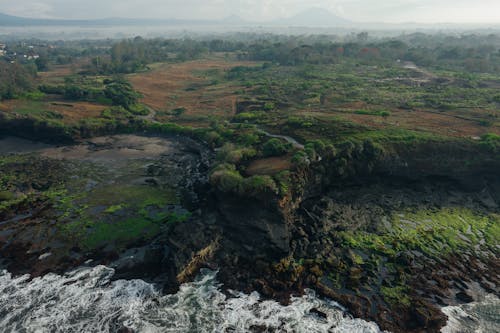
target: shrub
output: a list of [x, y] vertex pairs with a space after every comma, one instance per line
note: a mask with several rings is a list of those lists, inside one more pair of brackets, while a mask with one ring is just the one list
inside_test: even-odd
[[488, 149], [495, 152], [500, 149], [500, 135], [498, 135], [493, 133], [489, 133], [484, 135], [481, 137], [481, 144], [487, 148]]
[[149, 109], [145, 106], [140, 104], [137, 104], [129, 106], [128, 110], [133, 114], [136, 115], [148, 115], [149, 113]]
[[217, 159], [222, 162], [235, 163], [235, 164], [241, 162], [242, 160], [246, 160], [256, 156], [257, 153], [255, 149], [251, 148], [238, 148], [234, 146], [234, 145], [230, 143], [226, 143], [219, 151], [217, 155]]
[[263, 155], [267, 157], [274, 156], [279, 156], [283, 155], [287, 153], [291, 150], [291, 144], [287, 143], [286, 144], [284, 143], [280, 140], [276, 138], [272, 138], [265, 143], [262, 148]]
[[240, 193], [242, 184], [244, 179], [238, 171], [237, 171], [235, 166], [231, 164], [221, 164], [215, 168], [210, 177], [211, 183], [216, 186], [216, 188], [223, 192], [231, 192]]
[[244, 179], [241, 190], [241, 194], [248, 195], [256, 197], [259, 197], [262, 193], [269, 192], [276, 194], [278, 194], [278, 188], [274, 180], [269, 176], [256, 175], [249, 178]]
[[265, 112], [261, 111], [257, 111], [253, 112], [244, 112], [237, 114], [233, 119], [237, 122], [244, 122], [257, 121], [263, 119], [265, 119], [266, 115]]
[[364, 115], [381, 116], [385, 118], [390, 116], [392, 114], [388, 111], [384, 110], [357, 110], [353, 112], [356, 114]]
[[243, 133], [237, 136], [238, 143], [239, 143], [245, 146], [252, 146], [259, 143], [260, 142], [260, 138], [258, 134], [254, 133]]
[[179, 107], [181, 108], [176, 108], [171, 111], [171, 114], [178, 117], [179, 116], [180, 116], [186, 112], [186, 109], [183, 107]]
[[104, 90], [104, 93], [106, 97], [113, 101], [113, 104], [122, 106], [127, 109], [129, 109], [133, 106], [136, 105], [140, 96], [137, 92], [135, 92], [130, 84], [122, 81], [119, 81], [108, 84]]
[[293, 156], [291, 162], [297, 167], [302, 167], [306, 166], [310, 164], [310, 161], [307, 153], [306, 152], [301, 150], [301, 151], [296, 152]]
[[290, 116], [287, 121], [287, 125], [297, 128], [303, 128], [312, 127], [314, 124], [314, 120], [311, 118], [304, 117]]

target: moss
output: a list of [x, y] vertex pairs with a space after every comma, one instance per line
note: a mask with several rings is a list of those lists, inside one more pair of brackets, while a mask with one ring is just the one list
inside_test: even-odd
[[24, 194], [10, 200], [0, 201], [0, 213], [2, 213], [16, 207], [17, 206], [25, 202], [30, 201], [33, 197], [34, 196]]
[[104, 212], [108, 214], [113, 214], [123, 209], [125, 205], [123, 204], [119, 204], [117, 205], [113, 205], [107, 208]]
[[14, 199], [15, 197], [15, 196], [12, 192], [8, 191], [0, 191], [0, 202], [6, 201], [10, 201]]
[[363, 258], [359, 255], [353, 252], [352, 251], [351, 256], [352, 260], [354, 264], [359, 265], [363, 265], [364, 263], [364, 262]]
[[455, 252], [465, 248], [473, 249], [476, 245], [480, 245], [484, 237], [485, 245], [492, 248], [497, 247], [500, 237], [500, 218], [497, 214], [483, 215], [464, 208], [444, 208], [437, 211], [421, 210], [413, 212], [409, 211], [393, 215], [391, 227], [383, 233], [372, 233], [361, 231], [348, 231], [338, 232], [343, 244], [347, 247], [373, 251], [393, 258], [398, 252], [410, 250], [417, 250], [432, 256]]
[[408, 293], [408, 286], [399, 285], [394, 287], [388, 287], [382, 286], [380, 290], [386, 302], [394, 306], [401, 305], [410, 306], [411, 302], [410, 298], [407, 293]]
[[160, 226], [146, 219], [140, 218], [130, 218], [120, 222], [110, 223], [106, 222], [94, 223], [86, 223], [86, 227], [89, 227], [89, 231], [80, 242], [86, 249], [92, 249], [104, 244], [117, 243], [125, 243], [134, 240], [146, 239], [152, 237], [160, 231]]
[[99, 188], [89, 193], [86, 201], [93, 206], [103, 205], [108, 206], [126, 204], [131, 207], [142, 208], [151, 205], [161, 206], [179, 204], [179, 199], [175, 191], [171, 189], [163, 189], [142, 185], [128, 185], [124, 186], [116, 185]]

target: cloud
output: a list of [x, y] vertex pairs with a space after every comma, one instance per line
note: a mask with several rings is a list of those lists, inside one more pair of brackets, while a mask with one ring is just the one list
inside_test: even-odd
[[49, 1], [8, 1], [1, 0], [0, 3], [0, 11], [8, 14], [22, 16], [31, 17], [46, 18], [50, 18], [50, 12], [52, 11], [52, 7]]
[[237, 14], [248, 20], [267, 20], [280, 17], [290, 16], [311, 7], [322, 7], [328, 9], [337, 14], [356, 21], [375, 22], [379, 21], [392, 22], [416, 21], [423, 22], [495, 22], [500, 23], [500, 0], [477, 0], [473, 2], [469, 0], [386, 0], [382, 1], [370, 0], [181, 0], [65, 0], [0, 0], [0, 12], [21, 16], [38, 17], [79, 18], [128, 17], [215, 19]]

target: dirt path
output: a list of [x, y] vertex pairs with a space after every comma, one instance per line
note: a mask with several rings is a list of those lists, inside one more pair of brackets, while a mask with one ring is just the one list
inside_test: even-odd
[[267, 136], [272, 138], [276, 138], [283, 139], [290, 143], [296, 148], [300, 149], [304, 149], [304, 146], [295, 139], [289, 136], [283, 135], [272, 134], [258, 127], [257, 126], [257, 130], [261, 133], [265, 134]]

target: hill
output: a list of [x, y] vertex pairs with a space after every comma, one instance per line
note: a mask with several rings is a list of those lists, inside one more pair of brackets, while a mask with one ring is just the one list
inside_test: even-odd
[[323, 8], [313, 7], [288, 18], [275, 21], [274, 23], [281, 25], [302, 26], [330, 26], [328, 27], [337, 26], [343, 26], [350, 25], [353, 23], [346, 19], [342, 18]]

